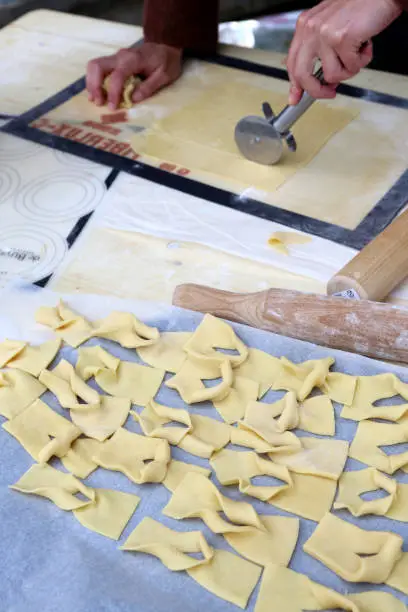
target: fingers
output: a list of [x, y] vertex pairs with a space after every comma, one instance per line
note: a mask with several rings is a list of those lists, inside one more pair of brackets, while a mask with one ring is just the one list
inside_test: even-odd
[[139, 85], [133, 94], [132, 99], [135, 103], [139, 103], [155, 94], [159, 90], [169, 83], [169, 78], [164, 71], [163, 67], [159, 67], [143, 82]]
[[104, 79], [115, 67], [115, 60], [113, 55], [96, 59], [89, 62], [87, 68], [86, 81], [86, 85], [88, 92], [90, 102], [91, 101], [98, 105], [104, 105], [105, 97], [102, 87]]
[[119, 106], [122, 96], [124, 85], [127, 78], [144, 70], [141, 55], [134, 50], [123, 49], [116, 54], [116, 65], [110, 76], [109, 82], [108, 101], [108, 105], [111, 110], [115, 110]]

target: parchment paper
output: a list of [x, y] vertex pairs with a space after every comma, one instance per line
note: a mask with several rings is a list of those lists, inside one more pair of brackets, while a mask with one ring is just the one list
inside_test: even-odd
[[[0, 564], [1, 610], [5, 612], [154, 612], [174, 611], [193, 612], [209, 609], [215, 612], [231, 612], [237, 608], [205, 591], [184, 573], [171, 573], [156, 559], [145, 555], [121, 552], [117, 549], [144, 516], [150, 516], [177, 530], [202, 530], [211, 545], [231, 550], [223, 539], [211, 533], [200, 520], [178, 521], [167, 519], [160, 511], [170, 498], [170, 493], [161, 485], [134, 485], [121, 474], [98, 469], [86, 482], [92, 486], [112, 488], [137, 494], [142, 498], [140, 505], [118, 544], [83, 528], [70, 513], [63, 512], [47, 500], [17, 493], [8, 489], [32, 464], [33, 460], [11, 436], [0, 429], [0, 531], [1, 545]], [[369, 375], [392, 371], [408, 382], [407, 370], [364, 358], [326, 349], [235, 324], [238, 335], [250, 346], [259, 348], [277, 356], [283, 355], [296, 362], [333, 355], [336, 359], [335, 370], [353, 374]], [[67, 302], [86, 316], [93, 319], [107, 314], [113, 309], [130, 310], [150, 324], [157, 325], [162, 331], [193, 330], [201, 319], [201, 315], [157, 304], [130, 302], [82, 295], [68, 297]], [[40, 342], [51, 335], [34, 323], [34, 312], [39, 305], [56, 303], [59, 296], [45, 291], [21, 290], [0, 294], [0, 340], [6, 337]], [[407, 604], [408, 598], [385, 587], [347, 584], [302, 551], [302, 545], [315, 529], [315, 523], [301, 519], [300, 539], [290, 567], [343, 593], [382, 588], [394, 593]], [[356, 520], [343, 510], [338, 515], [365, 528], [398, 532], [406, 539], [408, 535], [408, 525], [383, 518], [368, 517]], [[356, 429], [355, 422], [337, 419], [337, 438], [352, 440]], [[158, 400], [174, 407], [182, 407], [183, 403], [175, 391], [165, 388], [159, 392]], [[137, 361], [135, 354], [112, 343], [103, 342], [109, 350], [124, 359]], [[260, 514], [286, 514], [262, 502], [246, 497]], [[173, 457], [206, 466], [207, 462], [177, 449], [172, 449]], [[218, 414], [209, 404], [192, 411], [219, 419]], [[235, 487], [220, 487], [221, 492], [234, 499], [244, 499]], [[64, 349], [63, 356], [74, 363], [77, 351]], [[52, 395], [46, 394], [43, 399], [60, 412]], [[247, 609], [253, 612], [259, 584]], [[362, 464], [349, 460], [347, 469], [362, 468]], [[268, 393], [267, 402], [279, 397], [281, 393]], [[129, 420], [126, 427], [139, 432], [138, 426]], [[397, 473], [398, 481], [408, 482], [408, 476]]]

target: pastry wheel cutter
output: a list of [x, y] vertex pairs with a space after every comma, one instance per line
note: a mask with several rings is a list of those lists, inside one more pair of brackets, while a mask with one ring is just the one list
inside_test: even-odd
[[[296, 140], [291, 132], [291, 128], [316, 101], [312, 96], [305, 92], [297, 105], [286, 107], [277, 117], [268, 102], [263, 103], [262, 108], [264, 116], [247, 116], [240, 120], [235, 129], [235, 141], [242, 155], [249, 160], [264, 165], [272, 165], [278, 163], [284, 154], [284, 141], [289, 151], [295, 152], [297, 148]], [[321, 83], [325, 83], [322, 67], [314, 75]]]

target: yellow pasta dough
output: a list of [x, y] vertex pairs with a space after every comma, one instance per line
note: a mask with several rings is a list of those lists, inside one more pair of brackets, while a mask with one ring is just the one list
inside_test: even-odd
[[337, 481], [340, 477], [342, 473], [347, 460], [349, 447], [348, 443], [342, 440], [332, 440], [308, 437], [300, 437], [301, 448], [293, 452], [274, 453], [269, 456], [274, 462], [287, 467], [292, 472], [319, 476]]
[[295, 232], [275, 232], [268, 240], [268, 245], [272, 247], [276, 251], [281, 254], [289, 256], [290, 252], [289, 246], [293, 245], [300, 245], [309, 243], [312, 239], [311, 237], [306, 235]]
[[250, 379], [235, 375], [230, 392], [227, 397], [219, 401], [215, 400], [213, 402], [214, 406], [225, 422], [231, 424], [235, 423], [244, 417], [246, 408], [249, 402], [257, 399], [259, 392], [259, 383]]
[[112, 437], [97, 448], [92, 456], [92, 460], [103, 468], [124, 473], [129, 479], [137, 484], [149, 482], [162, 482], [166, 476], [167, 468], [171, 458], [169, 445], [166, 440], [157, 439], [145, 437], [127, 430], [120, 427]]
[[82, 433], [89, 437], [99, 441], [104, 441], [124, 425], [129, 414], [131, 404], [129, 399], [123, 398], [118, 398], [106, 396], [100, 396], [100, 404], [96, 408], [92, 406], [87, 410], [75, 411], [71, 411], [71, 417], [74, 424], [80, 429]]
[[[386, 516], [394, 520], [408, 522], [408, 484], [400, 483], [373, 468], [346, 472], [340, 477], [338, 495], [333, 509], [347, 509], [356, 517], [372, 514], [380, 516]], [[361, 496], [365, 493], [372, 492], [382, 490], [389, 494], [385, 497], [370, 500], [364, 500]]]
[[86, 381], [95, 376], [100, 372], [104, 370], [109, 370], [116, 372], [120, 364], [120, 360], [112, 355], [100, 346], [93, 346], [91, 347], [83, 347], [78, 349], [78, 359], [76, 365], [76, 371], [81, 378]]
[[271, 612], [271, 601], [276, 612], [313, 612], [331, 609], [342, 610], [350, 612], [406, 612], [406, 606], [391, 594], [379, 591], [373, 591], [365, 593], [343, 595], [311, 580], [306, 576], [289, 569], [275, 565], [269, 565], [264, 571], [259, 594], [255, 608], [255, 612]]
[[402, 554], [401, 548], [403, 543], [403, 538], [397, 534], [386, 532], [364, 530], [329, 513], [321, 521], [313, 534], [304, 545], [304, 551], [317, 559], [342, 578], [350, 582], [368, 582], [380, 584], [386, 582], [400, 558]]
[[407, 595], [408, 595], [408, 553], [404, 552], [392, 571], [389, 577], [386, 582], [387, 585]]
[[301, 168], [309, 163], [332, 136], [351, 122], [358, 113], [349, 109], [331, 108], [325, 104], [319, 104], [312, 108], [307, 115], [296, 124], [294, 131], [299, 143], [297, 152], [288, 156], [275, 166], [264, 166], [246, 160], [240, 153], [234, 141], [234, 127], [243, 116], [260, 114], [262, 101], [269, 100], [274, 108], [283, 108], [286, 103], [286, 97], [270, 90], [259, 88], [233, 78], [225, 78], [212, 87], [207, 87], [183, 108], [179, 109], [159, 121], [149, 130], [142, 134], [133, 136], [131, 142], [135, 151], [149, 156], [234, 182], [244, 187], [251, 187], [272, 193]]
[[280, 374], [282, 367], [281, 360], [259, 349], [249, 348], [247, 360], [236, 369], [236, 375], [245, 378], [252, 380], [260, 384], [258, 398], [262, 398], [266, 394]]
[[60, 459], [66, 469], [79, 478], [85, 479], [98, 467], [97, 463], [91, 458], [97, 452], [101, 443], [95, 439], [85, 438], [78, 438], [72, 443], [71, 447], [65, 455]]
[[[166, 567], [172, 571], [179, 571], [186, 570], [190, 576], [202, 586], [217, 596], [230, 602], [244, 609], [253, 590], [259, 578], [261, 570], [251, 563], [229, 552], [221, 550], [215, 550], [208, 545], [202, 533], [197, 531], [183, 532], [174, 531], [152, 519], [146, 517], [132, 533], [121, 550], [146, 553], [158, 557]], [[201, 553], [203, 559], [197, 559], [186, 553]]]
[[156, 395], [164, 378], [165, 372], [161, 370], [126, 361], [121, 361], [116, 371], [105, 369], [98, 372], [95, 376], [95, 380], [100, 387], [107, 393], [116, 397], [128, 398], [133, 404], [144, 406], [148, 404]]
[[320, 388], [322, 392], [326, 393], [331, 400], [338, 403], [348, 405], [352, 404], [355, 394], [358, 377], [336, 372], [329, 372], [324, 383]]
[[80, 429], [66, 419], [55, 412], [40, 400], [37, 400], [21, 413], [9, 421], [3, 424], [3, 428], [9, 433], [14, 436], [31, 456], [39, 462], [44, 463], [48, 461], [52, 456], [63, 457], [69, 450], [73, 441], [78, 438], [81, 433]]
[[215, 386], [205, 387], [201, 379], [202, 373], [202, 364], [200, 363], [187, 360], [177, 374], [165, 383], [167, 387], [177, 390], [184, 402], [188, 404], [198, 403], [208, 401], [222, 401], [227, 397], [231, 391], [233, 380], [233, 372], [230, 360], [225, 360], [219, 364], [218, 361], [214, 367], [218, 368], [218, 372], [216, 375], [212, 365], [212, 373], [215, 374], [214, 378], [222, 378], [221, 382]]
[[355, 394], [353, 402], [348, 405], [344, 405], [341, 414], [343, 418], [359, 421], [375, 418], [391, 421], [398, 421], [408, 414], [408, 404], [389, 406], [374, 406], [375, 402], [382, 399], [388, 399], [400, 395], [406, 400], [408, 400], [408, 385], [401, 382], [394, 374], [381, 374], [383, 375], [358, 377]]
[[334, 363], [334, 358], [328, 358], [306, 362], [299, 364], [294, 364], [284, 357], [281, 360], [282, 368], [278, 377], [273, 384], [272, 389], [279, 390], [295, 391], [299, 401], [304, 401], [310, 394], [315, 387], [320, 388], [324, 386], [331, 367]]
[[[126, 79], [123, 87], [122, 96], [119, 107], [125, 109], [129, 109], [133, 107], [134, 103], [132, 99], [132, 95], [142, 81], [138, 76], [131, 75]], [[110, 74], [104, 79], [102, 87], [105, 93], [107, 94], [109, 90], [109, 86]]]
[[42, 395], [46, 391], [46, 387], [34, 377], [27, 373], [19, 370], [11, 371], [0, 371], [0, 414], [6, 418], [11, 419], [22, 413], [25, 409]]
[[61, 300], [56, 307], [42, 307], [37, 310], [36, 317], [37, 322], [50, 328], [63, 340], [68, 344], [75, 348], [89, 339], [92, 335], [93, 330], [92, 326], [87, 320], [65, 305]]
[[403, 452], [398, 454], [388, 455], [379, 447], [404, 443], [408, 441], [408, 421], [406, 420], [400, 424], [385, 424], [380, 422], [364, 421], [359, 423], [355, 437], [350, 447], [349, 453], [350, 457], [368, 465], [376, 468], [388, 474], [392, 474], [401, 468], [406, 469], [408, 465], [408, 452]]
[[193, 472], [200, 474], [209, 479], [212, 471], [200, 466], [179, 461], [172, 459], [168, 466], [168, 469], [165, 477], [162, 483], [172, 494], [188, 473]]
[[95, 323], [93, 335], [95, 337], [104, 338], [118, 343], [125, 348], [137, 348], [151, 345], [158, 341], [160, 335], [158, 329], [145, 325], [131, 313], [121, 312], [114, 311], [104, 319]]
[[[39, 379], [57, 398], [62, 407], [74, 411], [90, 410], [92, 406], [97, 409], [100, 404], [100, 397], [97, 391], [88, 386], [76, 373], [72, 365], [65, 360], [61, 360], [57, 366], [52, 371], [44, 370], [40, 374]], [[79, 397], [84, 403], [78, 402]]]
[[31, 346], [24, 342], [6, 340], [0, 344], [0, 368], [7, 367], [24, 371], [38, 378], [39, 373], [50, 364], [56, 355], [60, 347], [61, 343], [61, 339], [55, 339], [37, 346]]
[[[72, 511], [76, 519], [84, 526], [89, 529], [117, 541], [135, 510], [140, 500], [137, 496], [104, 489], [93, 489], [85, 486], [73, 476], [59, 471], [45, 464], [32, 466], [15, 485], [10, 488], [28, 494], [32, 494], [48, 498], [60, 508], [67, 511]], [[85, 500], [80, 499], [75, 496], [79, 493], [84, 496]]]
[[165, 332], [160, 335], [159, 340], [150, 346], [139, 347], [137, 350], [139, 357], [147, 364], [153, 367], [165, 370], [175, 374], [181, 369], [187, 357], [187, 353], [184, 351], [183, 347], [192, 336], [192, 332]]

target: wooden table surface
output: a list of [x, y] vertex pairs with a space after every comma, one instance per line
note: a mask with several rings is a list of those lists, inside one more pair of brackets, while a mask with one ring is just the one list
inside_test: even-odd
[[[272, 286], [319, 292], [326, 291], [322, 283], [302, 275], [301, 268], [298, 275], [288, 273], [278, 268], [235, 256], [187, 241], [179, 244], [176, 253], [166, 240], [136, 233], [107, 230], [91, 221], [72, 254], [70, 261], [54, 278], [51, 288], [63, 292], [90, 292], [98, 294], [113, 294], [121, 297], [170, 301], [174, 287], [181, 282], [201, 282], [234, 291], [252, 291]], [[1, 68], [0, 73], [0, 113], [21, 114], [84, 75], [88, 60], [101, 55], [106, 55], [141, 38], [143, 32], [137, 27], [45, 10], [29, 13], [0, 31]], [[366, 70], [352, 80], [356, 85], [405, 97], [408, 90], [408, 79], [400, 76]], [[222, 52], [273, 66], [282, 67], [283, 58], [280, 54], [242, 48], [222, 46]]]

